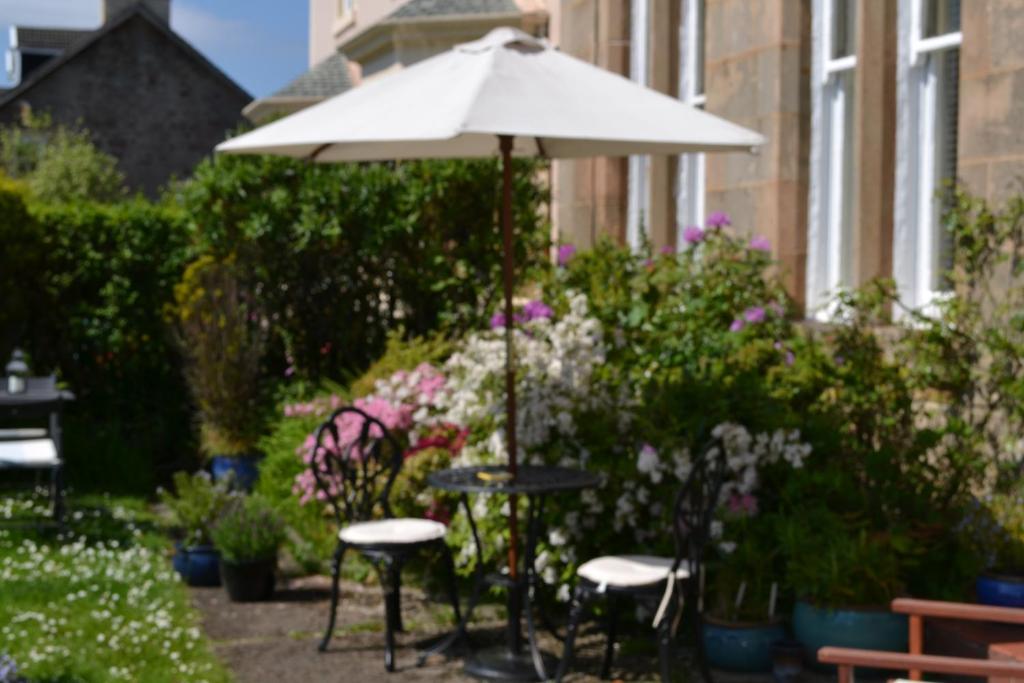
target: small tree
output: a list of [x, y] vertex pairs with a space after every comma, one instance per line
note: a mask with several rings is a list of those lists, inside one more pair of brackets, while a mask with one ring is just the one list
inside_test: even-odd
[[268, 323], [259, 312], [256, 298], [246, 288], [233, 258], [218, 260], [204, 255], [188, 267], [180, 284], [175, 287], [175, 308], [173, 312], [186, 362], [186, 378], [199, 411], [201, 448], [209, 455], [230, 455], [251, 454], [262, 432], [265, 418], [265, 391], [262, 363], [266, 348]]
[[937, 406], [932, 417], [938, 424], [942, 439], [938, 446], [946, 464], [946, 484], [950, 495], [969, 491], [971, 486], [1008, 485], [1017, 482], [1024, 468], [1024, 441], [1020, 438], [1024, 427], [1024, 195], [1018, 194], [997, 209], [957, 186], [945, 219], [953, 240], [953, 266], [948, 275], [952, 288], [951, 296], [937, 303], [937, 316], [911, 310], [916, 325], [903, 338], [902, 351], [918, 388]]
[[86, 200], [109, 202], [125, 197], [125, 180], [114, 157], [97, 148], [85, 128], [54, 125], [48, 115], [34, 115], [29, 112], [24, 116], [23, 124], [0, 129], [0, 161], [7, 176], [23, 179], [34, 198], [42, 202], [63, 203]]

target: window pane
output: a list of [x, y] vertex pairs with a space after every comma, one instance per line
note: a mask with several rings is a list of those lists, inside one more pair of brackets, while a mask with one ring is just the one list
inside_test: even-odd
[[694, 3], [694, 10], [696, 14], [696, 34], [695, 38], [696, 46], [696, 53], [694, 77], [694, 93], [698, 95], [705, 93], [705, 0], [696, 0]]
[[960, 0], [921, 0], [923, 4], [922, 11], [922, 21], [923, 37], [931, 37], [960, 31]]
[[835, 59], [856, 54], [856, 0], [833, 0], [832, 27], [832, 58]]
[[934, 74], [936, 88], [935, 99], [935, 121], [933, 142], [935, 153], [934, 184], [935, 192], [934, 223], [935, 247], [932, 288], [936, 291], [945, 291], [951, 287], [946, 272], [952, 267], [952, 237], [942, 220], [951, 199], [948, 183], [956, 178], [957, 164], [958, 114], [959, 50], [951, 49], [929, 55], [927, 69]]

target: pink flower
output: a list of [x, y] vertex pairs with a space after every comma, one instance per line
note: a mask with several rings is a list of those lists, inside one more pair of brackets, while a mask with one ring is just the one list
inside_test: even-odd
[[749, 243], [750, 248], [757, 251], [770, 252], [771, 250], [771, 243], [766, 237], [760, 236], [754, 236]]
[[708, 216], [706, 220], [706, 226], [709, 228], [722, 228], [731, 225], [731, 221], [729, 217], [726, 213], [719, 211], [715, 211]]
[[559, 246], [557, 254], [557, 263], [559, 267], [565, 267], [572, 259], [575, 255], [577, 250], [575, 246], [571, 244], [564, 244]]
[[700, 227], [691, 225], [685, 228], [683, 232], [683, 237], [684, 241], [691, 245], [696, 244], [702, 241], [704, 237], [704, 232]]
[[524, 322], [528, 322], [536, 319], [543, 318], [549, 319], [553, 317], [553, 310], [541, 300], [532, 300], [523, 307], [523, 314], [525, 318]]
[[742, 331], [745, 325], [744, 321], [740, 318], [736, 318], [732, 323], [729, 328], [730, 332], [734, 332], [734, 333]]
[[765, 318], [765, 309], [759, 306], [755, 306], [747, 309], [743, 314], [745, 321], [752, 324], [761, 323]]
[[672, 245], [665, 245], [659, 250], [662, 255], [667, 256], [671, 256], [675, 254], [676, 250]]
[[499, 312], [493, 315], [490, 320], [490, 328], [493, 330], [505, 327], [505, 315]]
[[729, 511], [734, 514], [740, 514], [748, 516], [753, 516], [757, 514], [758, 510], [758, 501], [756, 497], [750, 494], [739, 495], [734, 493], [727, 503]]

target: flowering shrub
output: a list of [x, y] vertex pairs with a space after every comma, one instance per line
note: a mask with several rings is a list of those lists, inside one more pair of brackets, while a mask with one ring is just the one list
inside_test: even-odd
[[[402, 446], [418, 446], [420, 429], [427, 424], [430, 411], [436, 396], [445, 385], [445, 377], [436, 369], [428, 364], [422, 364], [412, 371], [397, 371], [390, 378], [377, 382], [375, 394], [354, 400], [352, 405], [380, 422]], [[340, 475], [329, 468], [325, 461], [328, 454], [336, 455], [350, 448], [346, 455], [357, 459], [363, 456], [356, 444], [364, 426], [364, 418], [357, 413], [345, 412], [335, 418], [338, 432], [338, 443], [334, 443], [333, 435], [325, 433], [321, 451], [315, 450], [315, 433], [310, 433], [297, 451], [306, 467], [296, 476], [294, 489], [303, 504], [315, 499], [322, 501], [339, 493], [341, 488]], [[324, 400], [313, 403], [285, 406], [286, 414], [306, 413], [308, 409], [315, 414], [320, 410], [326, 413]], [[314, 467], [318, 468], [327, 486], [328, 492], [320, 489], [313, 471]], [[368, 434], [372, 438], [380, 438], [379, 428], [372, 424]], [[336, 403], [336, 397], [331, 396], [329, 406]]]

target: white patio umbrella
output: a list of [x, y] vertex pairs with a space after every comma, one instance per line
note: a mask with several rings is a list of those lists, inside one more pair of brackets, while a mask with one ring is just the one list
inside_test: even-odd
[[[764, 142], [763, 136], [559, 51], [548, 42], [512, 28], [497, 28], [478, 41], [467, 43], [390, 75], [382, 76], [328, 100], [220, 144], [216, 151], [229, 154], [274, 154], [322, 162], [502, 156], [503, 164], [502, 234], [504, 254], [503, 273], [506, 351], [506, 386], [508, 470], [514, 475], [517, 467], [516, 418], [512, 324], [513, 278], [510, 157], [514, 155], [560, 158], [748, 150]], [[510, 569], [514, 576], [516, 565], [516, 506], [511, 505]]]

